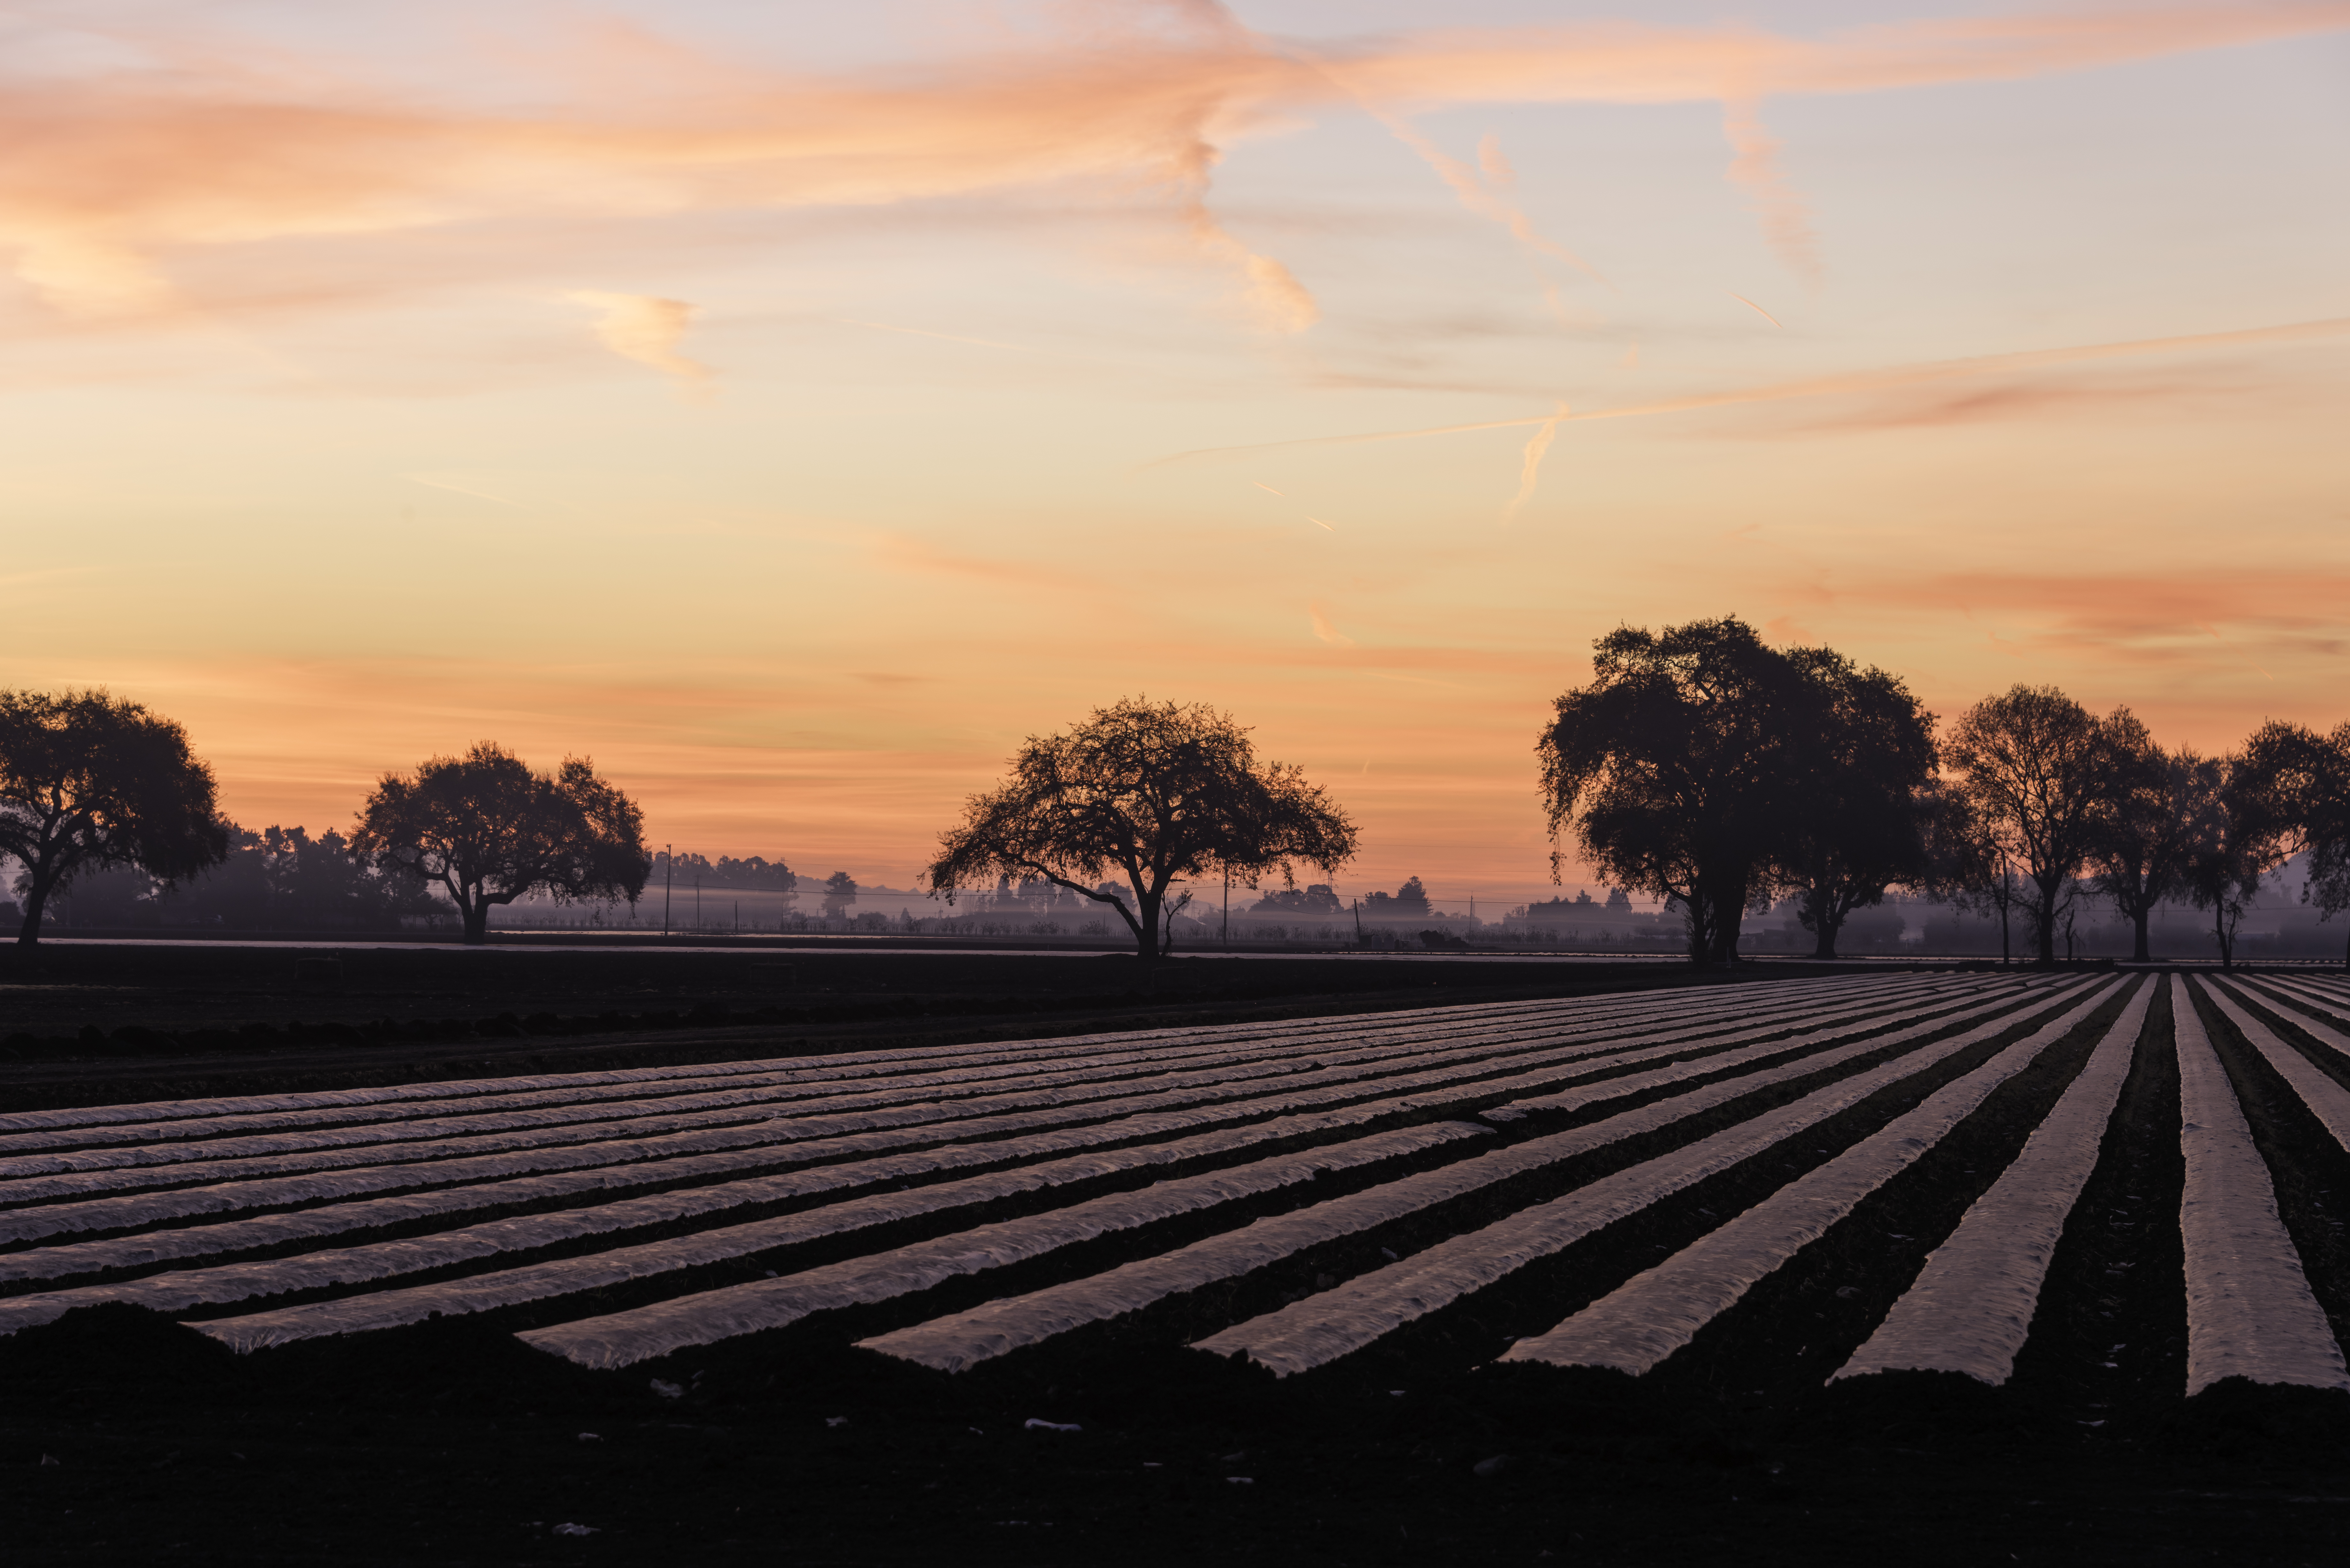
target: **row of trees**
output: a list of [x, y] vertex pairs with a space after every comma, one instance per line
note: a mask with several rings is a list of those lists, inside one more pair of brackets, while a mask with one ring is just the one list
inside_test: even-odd
[[2325, 737], [2298, 726], [2269, 722], [2241, 751], [2213, 759], [2160, 746], [2126, 707], [2101, 718], [2054, 688], [2020, 685], [1967, 709], [1947, 735], [1898, 678], [1824, 648], [1772, 649], [1744, 622], [1727, 618], [1651, 631], [1623, 627], [1596, 641], [1593, 682], [1565, 693], [1536, 744], [1551, 830], [1610, 880], [1663, 898], [1687, 919], [1692, 963], [1733, 962], [1742, 917], [1791, 894], [1821, 957], [1834, 957], [1837, 929], [1897, 887], [1948, 897], [2001, 918], [2020, 912], [2044, 963], [2083, 896], [2105, 899], [2134, 924], [2136, 958], [2147, 959], [2147, 920], [2158, 904], [2180, 898], [2210, 913], [2223, 963], [2231, 961], [2237, 924], [2265, 875], [2297, 852], [2310, 855], [2309, 897], [2326, 917], [2350, 907], [2350, 724]]
[[484, 940], [489, 909], [536, 892], [560, 900], [637, 898], [650, 869], [639, 808], [583, 759], [567, 759], [554, 774], [535, 771], [504, 749], [484, 742], [462, 756], [430, 759], [411, 774], [387, 773], [369, 795], [349, 840], [333, 844], [274, 828], [256, 844], [218, 815], [216, 782], [179, 724], [99, 690], [59, 694], [0, 691], [0, 853], [19, 864], [20, 945], [36, 943], [49, 900], [81, 876], [130, 867], [171, 889], [237, 857], [270, 897], [348, 902], [368, 895], [367, 877], [387, 877], [415, 894], [437, 886], [456, 908], [467, 942]]

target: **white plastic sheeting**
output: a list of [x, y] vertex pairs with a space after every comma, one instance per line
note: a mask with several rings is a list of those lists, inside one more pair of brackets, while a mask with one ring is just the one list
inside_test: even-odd
[[1873, 1334], [1830, 1380], [1900, 1369], [1953, 1371], [1995, 1386], [2006, 1383], [2030, 1331], [2043, 1284], [2068, 1219], [2094, 1168], [2135, 1055], [2156, 987], [2142, 984], [2019, 1156], [1967, 1212]]
[[2350, 1151], [2350, 1091], [2278, 1036], [2269, 1026], [2247, 1012], [2222, 982], [2207, 985], [2206, 993], [2217, 1008], [2290, 1086], [2340, 1146]]
[[[195, 1098], [0, 1114], [0, 1135], [184, 1118], [357, 1106], [399, 1107], [414, 1101], [462, 1101], [476, 1096], [535, 1091], [570, 1091], [591, 1085], [632, 1086], [728, 1075], [791, 1073], [815, 1079], [889, 1072], [909, 1064], [1006, 1063], [1037, 1057], [1066, 1058], [1196, 1040], [1226, 1043], [1257, 1038], [1281, 1045], [1458, 1018], [1491, 1023], [1517, 1016], [1560, 1019], [1643, 1011], [1656, 1016], [1723, 1007], [1722, 992], [1609, 993], [1557, 1001], [1462, 1004], [1297, 1021], [1104, 1033], [999, 1044], [910, 1047], [732, 1062], [432, 1083], [269, 1096]], [[736, 1041], [740, 1036], [663, 1033], [664, 1046]], [[1773, 995], [1801, 995], [1834, 981], [1789, 981], [1772, 988]]]
[[2181, 1147], [2186, 1167], [2181, 1214], [2188, 1314], [2187, 1394], [2190, 1397], [2226, 1376], [2243, 1376], [2256, 1383], [2350, 1388], [2350, 1371], [2276, 1209], [2272, 1181], [2227, 1075], [2191, 1002], [2191, 983], [2178, 988], [2173, 1012], [2181, 1098]]
[[[1313, 1179], [1323, 1172], [1354, 1168], [1491, 1132], [1471, 1123], [1440, 1123], [1390, 1132], [1112, 1195], [830, 1266], [525, 1334], [520, 1337], [589, 1366], [625, 1366], [676, 1348], [786, 1324], [825, 1307], [882, 1300], [965, 1273], [1042, 1255], [1059, 1247]], [[825, 1210], [777, 1220], [451, 1282], [190, 1324], [243, 1352], [315, 1335], [384, 1327], [568, 1293], [756, 1252], [826, 1231]], [[927, 1189], [890, 1196], [916, 1209]]]
[[[1401, 1325], [1451, 1303], [1708, 1177], [1725, 1171], [1951, 1055], [1999, 1036], [2078, 994], [2075, 986], [2017, 991], [2013, 1010], [1962, 1033], [1931, 1041], [1912, 1051], [1682, 1147], [1604, 1178], [1572, 1192], [1409, 1256], [1387, 1267], [1199, 1341], [1196, 1347], [1219, 1355], [1242, 1351], [1283, 1376], [1313, 1368], [1362, 1347]], [[1761, 1073], [1715, 1085], [1630, 1114], [1637, 1116], [1687, 1104], [1692, 1111], [1732, 1099], [1765, 1080]], [[1772, 1071], [1786, 1078], [1806, 1075], [1817, 1063], [1810, 1059]], [[1841, 1048], [1857, 1056], [1889, 1043], [1879, 1040]], [[1931, 1034], [1950, 1025], [1943, 1021], [1915, 1027], [1914, 1035]]]
[[1926, 1154], [2003, 1085], [2070, 1033], [2108, 997], [2111, 987], [2101, 990], [1925, 1099], [1919, 1106], [1544, 1334], [1519, 1340], [1501, 1359], [1611, 1367], [1637, 1376], [1648, 1371], [1742, 1298], [1747, 1292], [1852, 1212], [1862, 1200]]
[[[1474, 1093], [1498, 1093], [1558, 1079], [1560, 1072], [1537, 1072], [1503, 1080], [1484, 1079], [1493, 1068], [1472, 1054], [1467, 1064], [1396, 1075], [1419, 1058], [1391, 1063], [1388, 1077], [1368, 1076], [1342, 1067], [1294, 1073], [1283, 1081], [1284, 1092], [1266, 1096], [1261, 1082], [1235, 1096], [1225, 1083], [1081, 1105], [1075, 1116], [1062, 1109], [1004, 1113], [886, 1130], [810, 1137], [809, 1118], [780, 1118], [729, 1127], [670, 1132], [661, 1118], [644, 1118], [624, 1138], [549, 1147], [530, 1137], [494, 1136], [402, 1147], [411, 1160], [350, 1170], [366, 1155], [327, 1153], [265, 1160], [215, 1162], [8, 1183], [0, 1199], [79, 1195], [82, 1200], [0, 1212], [0, 1241], [25, 1240], [365, 1194], [631, 1162], [748, 1147], [762, 1150], [765, 1165], [775, 1166], [922, 1144], [1025, 1131], [1082, 1118], [1105, 1119], [1223, 1098], [1225, 1117], [1305, 1109], [1368, 1096], [1483, 1079]], [[88, 1197], [88, 1193], [172, 1180], [204, 1183], [133, 1197]], [[1518, 1060], [1581, 1060], [1592, 1052], [1587, 1044], [1523, 1054]], [[1463, 1096], [1435, 1096], [1424, 1103], [1440, 1106]]]
[[[1095, 1276], [998, 1302], [860, 1342], [865, 1347], [951, 1372], [1085, 1324], [1136, 1311], [1165, 1298], [1271, 1265], [1307, 1247], [1340, 1239], [1629, 1137], [1654, 1131], [1777, 1082], [1813, 1074], [1899, 1043], [1900, 1035], [1880, 1035], [1861, 1044], [1806, 1057], [1799, 1064], [1730, 1081], [1564, 1133], [1541, 1137], [1294, 1213], [1261, 1220], [1244, 1229]], [[1679, 1067], [1608, 1081], [1607, 1098], [1635, 1092], [1648, 1077], [1665, 1084], [1684, 1075]], [[2012, 1008], [2012, 996], [1976, 1012]], [[1753, 1050], [1783, 1052], [1785, 1043]], [[1942, 1027], [1956, 1020], [1948, 1018], [1922, 1028]]]

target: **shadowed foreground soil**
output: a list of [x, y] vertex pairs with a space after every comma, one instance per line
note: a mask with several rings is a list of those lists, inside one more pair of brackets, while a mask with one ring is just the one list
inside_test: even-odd
[[1064, 1359], [1042, 1385], [1010, 1362], [951, 1380], [856, 1351], [815, 1356], [743, 1344], [615, 1373], [588, 1373], [467, 1323], [234, 1356], [189, 1330], [131, 1308], [100, 1306], [0, 1343], [0, 1499], [6, 1562], [454, 1563], [785, 1562], [1709, 1563], [2331, 1563], [2350, 1526], [2350, 1397], [2226, 1385], [2166, 1417], [2095, 1428], [1959, 1379], [1906, 1376], [1777, 1402], [1649, 1390], [1617, 1376], [1493, 1366], [1397, 1391], [1337, 1369], [1291, 1382], [1173, 1349], [1075, 1369]]
[[[951, 1377], [845, 1347], [841, 1323], [799, 1324], [612, 1372], [589, 1372], [522, 1345], [500, 1314], [237, 1355], [164, 1316], [104, 1305], [0, 1340], [0, 1564], [165, 1561], [247, 1563], [2334, 1563], [2350, 1534], [2350, 1395], [2225, 1385], [2183, 1405], [2176, 1282], [2177, 1084], [2155, 1056], [2135, 1073], [2013, 1386], [1911, 1374], [1821, 1386], [1917, 1265], [1887, 1250], [1946, 1225], [2056, 1092], [2067, 1057], [2002, 1091], [1972, 1133], [1871, 1199], [1868, 1256], [1822, 1250], [1649, 1378], [1489, 1363], [1509, 1336], [1552, 1323], [1607, 1272], [1635, 1270], [1693, 1220], [1663, 1204], [1566, 1266], [1529, 1269], [1519, 1287], [1433, 1314], [1380, 1345], [1290, 1381], [1179, 1347], [1182, 1335], [1088, 1330]], [[305, 997], [284, 950], [201, 967], [139, 952], [50, 969], [52, 1017], [110, 996], [119, 1023], [0, 1067], [0, 1106], [56, 1105], [997, 1038], [1674, 983], [1679, 971], [1627, 973], [1206, 961], [1148, 997], [1112, 960], [866, 959], [793, 960], [795, 1017], [688, 955], [646, 954], [506, 1000], [483, 955], [396, 955]], [[2329, 1301], [2345, 1267], [2320, 1211], [2341, 1156], [2223, 1041], [2262, 1137], [2277, 1142], [2281, 1206]], [[286, 996], [349, 1035], [286, 1026]], [[380, 1005], [398, 993], [458, 998], [440, 1011]], [[639, 996], [621, 1026], [572, 1028], [602, 1013]], [[241, 1017], [225, 1045], [194, 1037]]]

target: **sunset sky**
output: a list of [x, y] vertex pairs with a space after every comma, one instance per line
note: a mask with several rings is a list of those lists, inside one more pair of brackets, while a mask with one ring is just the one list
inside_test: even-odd
[[1436, 895], [1509, 904], [1548, 890], [1532, 742], [1605, 630], [1724, 614], [1898, 671], [1943, 716], [2021, 679], [2139, 711], [2164, 741], [2224, 749], [2267, 716], [2332, 727], [2350, 703], [2350, 3], [2043, 7], [1258, 0], [1150, 4], [292, 4], [34, 0], [0, 14], [0, 496], [9, 686], [106, 685], [183, 721], [241, 823], [344, 826], [374, 775], [488, 737], [543, 763], [586, 753], [645, 805], [653, 840], [905, 887], [941, 829], [1020, 742], [1128, 693], [1217, 703], [1332, 790], [1364, 829], [1347, 891], [1423, 877]]

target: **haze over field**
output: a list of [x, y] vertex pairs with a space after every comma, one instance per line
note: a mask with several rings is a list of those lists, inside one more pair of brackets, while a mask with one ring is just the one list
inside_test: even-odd
[[2165, 742], [2223, 751], [2269, 716], [2330, 729], [2344, 719], [2350, 556], [2341, 443], [2350, 376], [2350, 3], [2119, 6], [1647, 5], [1312, 4], [729, 5], [77, 4], [16, 6], [1, 24], [0, 478], [14, 686], [107, 685], [183, 721], [237, 821], [343, 825], [379, 773], [493, 737], [542, 765], [583, 752], [644, 805], [650, 839], [902, 884], [1020, 741], [1128, 693], [1217, 703], [1342, 801], [1363, 829], [1348, 883], [1518, 901], [1548, 891], [1533, 742], [1603, 631], [1726, 615], [1898, 671], [1943, 716], [2018, 680], [2057, 684], [2098, 712], [2126, 701]]

